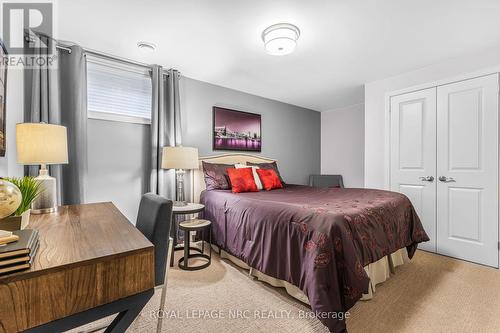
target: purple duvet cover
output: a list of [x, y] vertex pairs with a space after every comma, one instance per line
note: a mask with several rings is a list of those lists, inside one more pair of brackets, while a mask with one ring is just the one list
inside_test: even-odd
[[213, 239], [214, 243], [252, 267], [272, 277], [286, 281], [300, 288], [307, 296], [315, 315], [333, 332], [344, 332], [346, 328], [344, 314], [349, 309], [368, 291], [369, 279], [363, 267], [380, 259], [406, 246], [411, 259], [419, 242], [429, 240], [412, 205], [406, 196], [394, 192], [366, 189], [314, 188], [306, 186], [288, 185], [284, 189], [238, 194], [220, 190], [204, 191], [201, 196], [201, 201], [205, 206], [204, 216], [213, 222]]

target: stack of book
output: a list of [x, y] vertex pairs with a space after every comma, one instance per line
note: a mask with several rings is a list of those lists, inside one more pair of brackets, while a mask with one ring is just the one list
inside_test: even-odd
[[38, 230], [28, 229], [13, 231], [11, 238], [17, 236], [18, 240], [0, 246], [0, 275], [8, 274], [14, 272], [30, 268], [39, 246]]

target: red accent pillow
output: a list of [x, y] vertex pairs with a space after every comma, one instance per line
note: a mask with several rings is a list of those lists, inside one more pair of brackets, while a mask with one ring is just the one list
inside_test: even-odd
[[257, 192], [259, 191], [255, 182], [251, 166], [248, 168], [239, 168], [241, 169], [234, 168], [230, 168], [226, 169], [229, 177], [232, 188], [231, 189], [233, 193], [250, 192]]
[[275, 170], [271, 169], [256, 169], [257, 172], [262, 183], [263, 187], [266, 191], [269, 191], [273, 189], [278, 189], [283, 188], [283, 185], [278, 175]]

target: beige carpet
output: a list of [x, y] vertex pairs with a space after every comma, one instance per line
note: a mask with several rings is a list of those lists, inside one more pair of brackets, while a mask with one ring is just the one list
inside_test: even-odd
[[[410, 263], [397, 268], [396, 275], [378, 287], [374, 299], [364, 302], [358, 302], [351, 312], [347, 327], [350, 332], [500, 332], [500, 272], [495, 269], [424, 252], [418, 252]], [[180, 271], [177, 267], [171, 269], [167, 297], [166, 314], [171, 318], [164, 320], [164, 332], [328, 332], [318, 320], [297, 318], [307, 312], [308, 308], [290, 297], [283, 291], [252, 279], [242, 270], [216, 256], [208, 269], [195, 272]], [[159, 291], [130, 328], [130, 332], [154, 332], [156, 328], [155, 310], [159, 303]], [[243, 318], [229, 318], [230, 314], [236, 315], [239, 310]], [[268, 318], [256, 319], [257, 315]]]

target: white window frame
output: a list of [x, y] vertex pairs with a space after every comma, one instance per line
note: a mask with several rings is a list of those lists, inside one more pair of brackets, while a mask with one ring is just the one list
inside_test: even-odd
[[[129, 123], [151, 125], [151, 118], [147, 118], [136, 116], [123, 115], [118, 113], [108, 112], [94, 111], [88, 108], [87, 111], [87, 118], [108, 121], [122, 122]], [[119, 70], [123, 70], [128, 71], [135, 73], [142, 74], [151, 73], [151, 70], [143, 67], [128, 65], [117, 61], [113, 61], [101, 58], [96, 56], [86, 55], [86, 59], [87, 63], [94, 63], [100, 65], [102, 65]]]
[[128, 116], [120, 114], [109, 112], [103, 112], [87, 110], [87, 115], [88, 119], [93, 119], [109, 121], [122, 122], [129, 123], [144, 124], [151, 125], [151, 119], [135, 116]]

